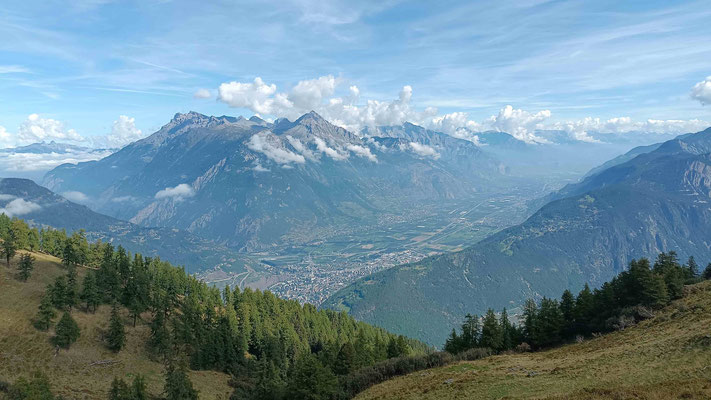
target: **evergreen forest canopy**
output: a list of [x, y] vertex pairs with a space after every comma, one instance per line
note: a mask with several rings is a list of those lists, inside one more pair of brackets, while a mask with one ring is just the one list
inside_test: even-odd
[[[37, 329], [44, 330], [55, 327], [51, 343], [59, 349], [70, 347], [81, 334], [71, 314], [77, 312], [93, 312], [104, 303], [113, 307], [105, 340], [108, 349], [119, 353], [125, 343], [125, 330], [136, 324], [148, 324], [152, 333], [146, 345], [153, 357], [166, 364], [166, 398], [198, 398], [186, 375], [186, 369], [222, 371], [231, 374], [236, 398], [290, 399], [309, 398], [339, 398], [343, 393], [341, 383], [348, 374], [389, 358], [427, 353], [429, 349], [426, 345], [355, 320], [344, 312], [318, 309], [310, 304], [300, 305], [297, 301], [280, 299], [268, 291], [243, 290], [227, 288], [221, 291], [190, 276], [185, 271], [159, 259], [130, 254], [122, 248], [99, 242], [88, 243], [81, 230], [68, 236], [64, 231], [30, 229], [23, 220], [0, 216], [0, 236], [3, 240], [2, 253], [9, 261], [20, 249], [45, 252], [61, 258], [66, 274], [59, 276], [47, 289], [33, 323]], [[132, 385], [117, 379], [110, 394], [112, 399], [134, 399], [143, 391], [140, 377]], [[118, 317], [119, 309], [126, 309], [133, 322], [126, 327]]]
[[586, 284], [576, 297], [568, 290], [563, 292], [560, 301], [544, 297], [538, 304], [531, 298], [524, 303], [520, 327], [509, 322], [507, 311], [503, 309], [499, 316], [491, 309], [481, 318], [475, 315], [466, 316], [459, 333], [454, 329], [444, 346], [446, 351], [455, 354], [474, 348], [484, 347], [496, 351], [542, 349], [601, 333], [624, 329], [644, 319], [653, 317], [654, 311], [683, 296], [683, 285], [696, 283], [703, 279], [711, 279], [711, 262], [702, 273], [692, 256], [684, 266], [680, 264], [675, 252], [660, 253], [652, 267], [646, 258], [631, 261], [628, 269], [600, 287], [592, 290]]

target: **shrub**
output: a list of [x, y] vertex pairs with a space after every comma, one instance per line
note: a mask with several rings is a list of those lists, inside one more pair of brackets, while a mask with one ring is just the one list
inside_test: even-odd
[[488, 348], [472, 348], [456, 355], [455, 360], [458, 361], [472, 361], [484, 358], [489, 356], [493, 354], [492, 350]]
[[529, 352], [531, 351], [531, 347], [528, 343], [524, 342], [523, 342], [516, 346], [515, 351], [519, 353]]

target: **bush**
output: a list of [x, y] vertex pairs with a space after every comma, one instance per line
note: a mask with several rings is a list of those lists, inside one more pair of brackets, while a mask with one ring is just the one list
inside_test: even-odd
[[474, 348], [458, 354], [456, 357], [447, 352], [435, 352], [424, 355], [392, 358], [378, 363], [372, 366], [360, 369], [342, 378], [341, 382], [345, 392], [350, 398], [374, 385], [395, 377], [426, 369], [444, 366], [456, 361], [468, 361], [480, 359], [488, 356], [492, 354], [491, 349]]
[[528, 343], [524, 342], [523, 342], [516, 346], [515, 351], [519, 353], [529, 352], [532, 350], [530, 345]]
[[481, 359], [492, 355], [493, 353], [491, 349], [487, 348], [473, 348], [468, 350], [467, 350], [456, 355], [455, 358], [456, 361], [472, 361]]

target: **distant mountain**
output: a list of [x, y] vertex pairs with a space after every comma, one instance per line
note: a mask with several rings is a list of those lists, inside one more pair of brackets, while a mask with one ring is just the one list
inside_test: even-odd
[[180, 230], [174, 229], [143, 227], [94, 212], [85, 206], [74, 203], [27, 179], [6, 178], [0, 180], [0, 212], [23, 219], [31, 225], [39, 227], [51, 227], [57, 229], [65, 229], [69, 232], [85, 229], [89, 239], [94, 240], [98, 239], [120, 245], [133, 252], [137, 252], [147, 256], [160, 255], [169, 261], [185, 266], [193, 272], [218, 265], [231, 266], [234, 271], [244, 269], [240, 258], [223, 247]]
[[112, 153], [111, 149], [95, 149], [51, 141], [31, 144], [26, 146], [0, 149], [0, 177], [16, 177], [32, 179], [39, 182], [47, 171], [59, 165], [66, 163], [75, 163], [103, 158]]
[[522, 224], [504, 230], [460, 252], [432, 257], [417, 263], [399, 266], [365, 278], [338, 292], [325, 303], [327, 307], [347, 310], [357, 318], [434, 343], [442, 343], [452, 326], [467, 313], [483, 313], [488, 308], [516, 307], [527, 297], [553, 296], [568, 288], [578, 290], [586, 283], [598, 285], [624, 269], [632, 258], [653, 257], [661, 251], [675, 250], [683, 260], [691, 254], [704, 263], [711, 258], [711, 129], [665, 142], [655, 149], [593, 175], [566, 189], [564, 198], [549, 202]]
[[500, 187], [506, 169], [501, 162], [472, 143], [409, 124], [398, 127], [387, 127], [362, 137], [330, 123], [313, 111], [294, 121], [279, 119], [272, 124], [259, 118], [212, 117], [193, 112], [177, 115], [157, 132], [99, 161], [59, 166], [45, 175], [44, 185], [57, 192], [80, 192], [87, 197], [92, 208], [118, 218], [149, 226], [177, 227], [235, 248], [250, 250], [264, 249], [280, 243], [298, 243], [323, 238], [324, 230], [352, 229], [373, 223], [384, 215], [401, 214], [418, 205], [467, 196]]

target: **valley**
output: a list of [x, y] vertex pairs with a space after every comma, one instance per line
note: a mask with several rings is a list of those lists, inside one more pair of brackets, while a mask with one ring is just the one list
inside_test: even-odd
[[318, 233], [325, 239], [300, 245], [280, 246], [267, 251], [244, 254], [250, 272], [219, 267], [198, 273], [200, 278], [219, 287], [242, 287], [246, 285], [256, 288], [269, 290], [283, 297], [319, 305], [335, 292], [362, 277], [402, 264], [418, 261], [428, 256], [463, 250], [462, 244], [476, 242], [499, 230], [521, 221], [526, 217], [529, 195], [539, 195], [532, 187], [525, 192], [501, 195], [485, 195], [457, 202], [451, 201], [436, 206], [411, 208], [411, 212], [398, 215], [389, 215], [366, 227], [355, 227], [349, 232], [333, 229], [323, 229]]

